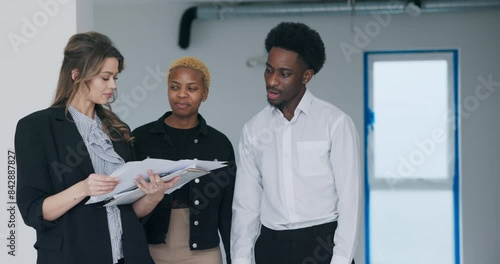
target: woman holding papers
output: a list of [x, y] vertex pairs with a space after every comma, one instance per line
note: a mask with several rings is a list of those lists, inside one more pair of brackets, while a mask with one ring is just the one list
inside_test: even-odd
[[136, 139], [135, 146], [138, 159], [157, 158], [173, 160], [188, 159], [228, 161], [227, 167], [213, 171], [208, 175], [197, 178], [165, 197], [154, 210], [144, 225], [151, 254], [157, 264], [195, 263], [212, 264], [222, 264], [219, 235], [220, 232], [224, 246], [226, 262], [230, 263], [229, 237], [232, 217], [232, 202], [236, 169], [232, 144], [225, 135], [208, 125], [205, 120], [198, 112], [201, 103], [208, 98], [210, 79], [209, 71], [203, 62], [193, 57], [183, 57], [173, 62], [168, 71], [168, 96], [171, 109], [157, 120], [137, 128], [133, 133]]
[[31, 114], [18, 121], [15, 138], [15, 146], [17, 157], [18, 180], [17, 185], [17, 203], [25, 223], [36, 230], [37, 238], [35, 245], [38, 255], [37, 264], [107, 264], [120, 263], [135, 264], [154, 263], [149, 253], [142, 226], [138, 219], [150, 213], [162, 198], [166, 189], [173, 185], [175, 180], [165, 183], [158, 176], [148, 172], [152, 180], [150, 184], [138, 177], [135, 183], [148, 194], [133, 204], [116, 206], [103, 207], [103, 203], [85, 204], [89, 197], [101, 195], [111, 192], [120, 180], [109, 175], [128, 160], [135, 159], [131, 143], [133, 138], [127, 125], [120, 120], [110, 109], [109, 102], [115, 95], [117, 75], [122, 71], [124, 59], [108, 37], [97, 32], [77, 33], [70, 38], [65, 49], [54, 101], [51, 107]]

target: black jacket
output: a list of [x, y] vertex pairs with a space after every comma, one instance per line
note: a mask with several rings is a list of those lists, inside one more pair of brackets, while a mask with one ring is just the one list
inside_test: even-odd
[[[47, 221], [42, 218], [42, 205], [45, 198], [58, 193], [87, 178], [94, 170], [88, 151], [74, 122], [68, 120], [69, 114], [65, 115], [65, 107], [60, 108], [50, 108], [36, 112], [25, 117], [18, 122], [15, 137], [15, 146], [18, 172], [17, 193], [17, 203], [24, 222], [36, 230], [37, 238], [35, 245], [38, 255], [37, 264], [112, 264], [112, 253], [107, 220], [107, 212], [101, 203], [85, 205], [86, 198], [55, 221]], [[120, 205], [123, 236], [123, 245], [124, 257], [127, 263], [143, 264], [154, 262], [150, 256], [142, 226], [131, 205]], [[134, 159], [134, 152], [131, 145], [123, 141], [113, 142], [114, 150], [126, 161]]]
[[[234, 151], [231, 143], [225, 135], [213, 128], [207, 125], [202, 116], [198, 114], [199, 124], [199, 130], [196, 137], [192, 138], [191, 144], [185, 146], [188, 150], [188, 156], [182, 158], [189, 159], [229, 161], [229, 166], [213, 171], [210, 175], [206, 175], [188, 183], [190, 191], [189, 198], [191, 202], [190, 213], [190, 236], [189, 241], [191, 250], [199, 250], [213, 248], [219, 245], [220, 241], [218, 232], [220, 231], [226, 254], [227, 264], [231, 263], [230, 254], [230, 234], [232, 214], [232, 203], [236, 170]], [[164, 119], [172, 113], [168, 112], [157, 120], [142, 126], [134, 130], [136, 155], [138, 160], [142, 160], [148, 157], [174, 160], [175, 149], [165, 128]], [[165, 195], [165, 197], [145, 221], [145, 227], [147, 239], [150, 244], [159, 244], [165, 242], [169, 224], [171, 209], [172, 195]], [[196, 200], [200, 203], [194, 206]]]

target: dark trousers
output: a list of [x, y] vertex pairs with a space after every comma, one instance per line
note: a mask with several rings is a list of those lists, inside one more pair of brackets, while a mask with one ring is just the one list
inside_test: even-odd
[[260, 235], [256, 241], [255, 250], [255, 258], [256, 264], [276, 264], [280, 263], [293, 264], [329, 264], [332, 258], [332, 254], [334, 245], [333, 240], [334, 234], [337, 226], [337, 222], [333, 222], [312, 227], [290, 230], [284, 230], [278, 231], [272, 230], [264, 226], [262, 226]]

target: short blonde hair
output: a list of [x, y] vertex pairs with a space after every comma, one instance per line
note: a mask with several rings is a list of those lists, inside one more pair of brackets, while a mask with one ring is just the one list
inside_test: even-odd
[[202, 80], [206, 89], [210, 88], [210, 74], [208, 69], [206, 65], [200, 60], [194, 57], [190, 57], [188, 56], [186, 57], [182, 57], [174, 61], [170, 66], [167, 72], [167, 80], [168, 80], [170, 73], [173, 69], [181, 68], [182, 67], [200, 71], [202, 74]]

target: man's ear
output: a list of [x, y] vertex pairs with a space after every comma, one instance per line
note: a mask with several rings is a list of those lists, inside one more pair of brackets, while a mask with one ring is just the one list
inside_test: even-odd
[[74, 82], [75, 80], [78, 76], [79, 72], [77, 69], [73, 69], [71, 72], [71, 77]]
[[304, 72], [303, 77], [302, 83], [305, 85], [311, 80], [314, 75], [314, 71], [313, 69], [309, 69]]

